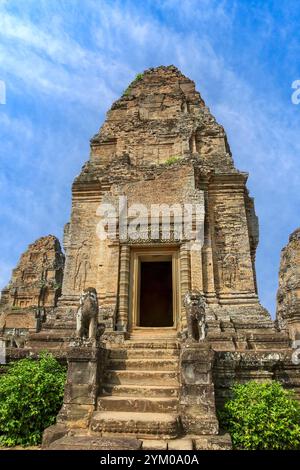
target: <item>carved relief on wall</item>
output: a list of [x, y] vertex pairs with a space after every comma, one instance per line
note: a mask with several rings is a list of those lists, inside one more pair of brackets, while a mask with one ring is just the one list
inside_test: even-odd
[[42, 281], [46, 281], [48, 276], [48, 271], [50, 267], [48, 261], [47, 253], [43, 253], [42, 263], [41, 278]]
[[90, 259], [90, 246], [87, 240], [84, 240], [80, 245], [77, 250], [75, 258], [75, 271], [73, 289], [81, 291], [83, 290], [88, 286], [86, 285], [88, 272], [91, 268]]
[[238, 273], [238, 260], [236, 255], [232, 253], [228, 253], [223, 257], [221, 267], [222, 265], [222, 283], [223, 287], [225, 287], [229, 289], [234, 289], [236, 286], [237, 279]]

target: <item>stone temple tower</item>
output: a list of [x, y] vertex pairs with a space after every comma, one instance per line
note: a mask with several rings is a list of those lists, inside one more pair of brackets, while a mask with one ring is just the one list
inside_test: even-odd
[[[72, 185], [72, 213], [64, 233], [65, 264], [61, 296], [38, 333], [31, 333], [25, 349], [32, 352], [47, 349], [68, 361], [69, 369], [63, 408], [58, 417], [58, 424], [66, 435], [73, 428], [101, 436], [129, 436], [143, 440], [160, 439], [171, 449], [175, 438], [194, 435], [196, 448], [231, 444], [222, 442], [215, 410], [228, 395], [229, 388], [233, 381], [279, 379], [296, 389], [300, 383], [299, 371], [292, 359], [291, 342], [286, 329], [280, 330], [259, 302], [255, 270], [255, 256], [259, 235], [253, 200], [247, 190], [247, 173], [236, 170], [224, 129], [213, 117], [191, 80], [186, 77], [174, 66], [162, 67], [147, 70], [132, 82], [119, 100], [113, 103], [99, 132], [91, 139], [90, 156]], [[96, 289], [98, 299], [98, 322], [106, 325], [100, 346], [87, 348], [72, 344], [75, 328], [75, 319], [81, 293], [88, 288]], [[200, 317], [195, 317], [202, 328], [199, 338], [189, 343], [190, 321], [196, 311], [199, 298], [204, 306]], [[189, 229], [185, 228], [186, 215]]]
[[[247, 175], [235, 168], [224, 130], [215, 120], [204, 103], [193, 82], [181, 74], [179, 70], [171, 66], [148, 70], [131, 84], [120, 99], [113, 104], [100, 131], [92, 138], [90, 158], [73, 184], [71, 222], [66, 226], [64, 245], [66, 253], [66, 261], [61, 306], [77, 302], [82, 289], [91, 285], [97, 289], [102, 312], [109, 328], [134, 334], [145, 324], [149, 327], [169, 327], [175, 331], [180, 330], [182, 319], [182, 299], [186, 291], [192, 288], [201, 291], [209, 304], [216, 306], [221, 318], [226, 321], [229, 305], [231, 316], [242, 322], [246, 314], [266, 322], [266, 312], [259, 307], [255, 273], [255, 253], [258, 240], [258, 226], [253, 204], [246, 187]], [[100, 219], [96, 212], [100, 204], [115, 202], [122, 196], [127, 198], [127, 205], [142, 204], [147, 207], [149, 224], [151, 205], [159, 204], [197, 204], [203, 219], [203, 245], [200, 251], [188, 249], [188, 239], [176, 240], [171, 230], [169, 239], [137, 238], [99, 240], [96, 227]], [[160, 285], [159, 275], [169, 279], [170, 286], [162, 286], [168, 294], [172, 312], [156, 320], [154, 311], [143, 314], [143, 296], [149, 296], [152, 283], [155, 278]], [[143, 224], [144, 236], [147, 223], [144, 216]], [[152, 297], [152, 302], [160, 302]]]

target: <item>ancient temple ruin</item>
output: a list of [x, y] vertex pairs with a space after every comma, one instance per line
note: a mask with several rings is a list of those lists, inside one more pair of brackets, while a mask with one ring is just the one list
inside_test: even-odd
[[281, 253], [281, 257], [279, 277], [279, 288], [277, 294], [277, 322], [280, 329], [288, 329], [290, 337], [294, 340], [300, 340], [300, 229], [296, 229], [289, 237], [289, 242], [286, 247], [284, 247]]
[[56, 237], [50, 235], [36, 240], [21, 257], [17, 266], [13, 271], [11, 280], [7, 287], [2, 290], [0, 302], [0, 330], [6, 342], [11, 345], [23, 345], [29, 332], [35, 332], [41, 328], [41, 324], [53, 310], [61, 293], [64, 263], [64, 258], [59, 241]]
[[[234, 381], [277, 379], [299, 391], [299, 369], [293, 358], [292, 339], [288, 326], [299, 313], [297, 294], [286, 292], [287, 282], [292, 293], [294, 288], [288, 280], [287, 267], [281, 277], [277, 323], [273, 322], [269, 314], [259, 301], [255, 270], [255, 256], [259, 235], [254, 203], [247, 189], [247, 173], [236, 170], [224, 129], [214, 118], [190, 79], [173, 66], [148, 69], [133, 81], [120, 99], [112, 105], [100, 130], [91, 140], [90, 157], [73, 183], [71, 220], [65, 227], [63, 244], [66, 256], [61, 294], [58, 299], [52, 290], [52, 308], [47, 310], [39, 331], [30, 331], [23, 350], [24, 355], [46, 349], [69, 363], [63, 408], [58, 416], [56, 427], [45, 433], [45, 443], [55, 448], [71, 448], [79, 437], [87, 444], [91, 436], [138, 439], [145, 449], [159, 445], [171, 448], [229, 448], [231, 439], [219, 430], [216, 410], [225, 400]], [[76, 340], [76, 319], [81, 293], [92, 287], [97, 293], [98, 324], [102, 326], [102, 337]], [[198, 223], [200, 230], [180, 233], [174, 207], [184, 210], [192, 205], [198, 208], [191, 216], [192, 228]], [[15, 295], [18, 308], [40, 304], [44, 294], [36, 292], [34, 302], [29, 288], [21, 283], [24, 288]], [[169, 232], [164, 232], [160, 212], [156, 219], [156, 232], [151, 231], [153, 205], [171, 207]], [[188, 338], [188, 315], [197, 315], [201, 303], [202, 329], [196, 338]], [[2, 295], [1, 305], [14, 305], [14, 282]], [[139, 229], [130, 234], [131, 225], [137, 217], [133, 210], [138, 205], [144, 209], [139, 215]], [[101, 221], [106, 217], [107, 237], [100, 236]], [[106, 206], [117, 208], [114, 217], [103, 213]], [[297, 273], [300, 264], [299, 251], [294, 253]], [[15, 353], [13, 348], [7, 352], [13, 360]]]

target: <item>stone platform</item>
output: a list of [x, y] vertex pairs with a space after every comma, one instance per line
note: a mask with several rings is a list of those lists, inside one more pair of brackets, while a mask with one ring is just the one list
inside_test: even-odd
[[113, 438], [90, 435], [79, 436], [69, 435], [54, 441], [46, 450], [102, 450], [106, 451], [115, 450], [137, 450], [170, 451], [174, 450], [178, 451], [201, 450], [229, 450], [232, 448], [230, 436], [227, 434], [220, 436], [185, 437], [180, 439], [166, 440], [152, 440], [148, 439], [140, 440], [127, 437]]

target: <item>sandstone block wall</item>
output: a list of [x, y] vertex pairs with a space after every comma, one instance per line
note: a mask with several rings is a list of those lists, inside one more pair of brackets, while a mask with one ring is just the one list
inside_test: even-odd
[[24, 331], [35, 328], [37, 323], [36, 314], [39, 309], [45, 314], [56, 306], [58, 298], [61, 292], [63, 278], [64, 258], [59, 241], [56, 237], [50, 235], [45, 237], [40, 238], [30, 245], [22, 255], [17, 266], [13, 271], [11, 279], [7, 287], [2, 290], [0, 305], [0, 326], [4, 332], [6, 331], [11, 334], [13, 329]]
[[276, 316], [278, 324], [281, 329], [288, 329], [292, 338], [295, 339], [300, 339], [300, 230], [299, 228], [290, 235], [288, 245], [282, 249], [279, 274], [279, 286], [277, 294], [277, 316]]

